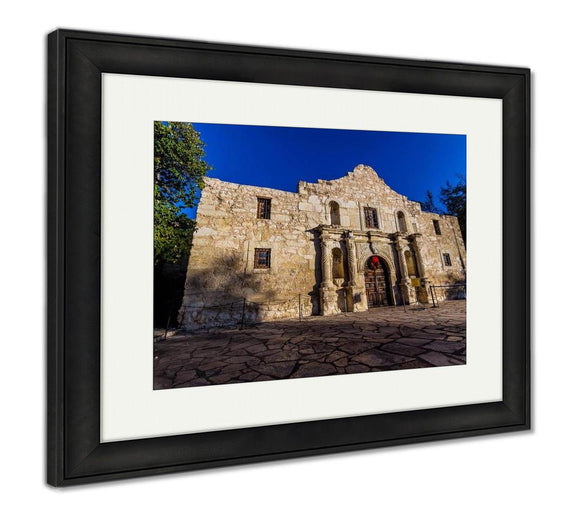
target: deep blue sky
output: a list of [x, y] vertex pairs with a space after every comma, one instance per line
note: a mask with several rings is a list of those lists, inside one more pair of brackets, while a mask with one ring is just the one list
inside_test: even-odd
[[296, 192], [298, 180], [313, 182], [319, 179], [326, 180], [340, 178], [360, 163], [370, 165], [391, 188], [415, 201], [424, 201], [428, 188], [432, 191], [439, 206], [438, 198], [439, 190], [448, 180], [453, 183], [466, 174], [466, 136], [460, 135], [344, 130], [192, 123], [206, 145], [206, 161], [213, 167], [208, 176], [235, 183], [255, 185]]

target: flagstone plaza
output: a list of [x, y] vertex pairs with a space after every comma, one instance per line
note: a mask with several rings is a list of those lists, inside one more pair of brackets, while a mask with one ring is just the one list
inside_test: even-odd
[[329, 316], [312, 316], [301, 321], [294, 319], [263, 323], [239, 329], [223, 329], [191, 333], [180, 332], [166, 339], [155, 342], [154, 353], [154, 389], [163, 389], [321, 376], [466, 364], [466, 301], [444, 301], [438, 308], [387, 307], [373, 308], [368, 311]]

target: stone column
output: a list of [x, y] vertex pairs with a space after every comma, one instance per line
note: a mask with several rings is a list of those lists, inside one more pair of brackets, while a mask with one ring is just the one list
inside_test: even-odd
[[353, 237], [353, 233], [349, 231], [347, 234], [345, 241], [347, 254], [347, 262], [349, 274], [349, 285], [353, 287], [356, 283], [357, 270], [356, 267], [356, 250]]
[[429, 283], [428, 276], [426, 271], [421, 249], [422, 242], [421, 238], [423, 234], [416, 233], [409, 236], [412, 242], [414, 250], [417, 263], [417, 270], [419, 274], [421, 282], [421, 286], [419, 289], [418, 296], [421, 302], [428, 302], [428, 290]]
[[332, 281], [332, 269], [331, 262], [330, 243], [327, 238], [321, 238], [320, 241], [321, 250], [322, 278], [322, 284], [321, 284], [323, 288], [330, 288]]
[[395, 238], [395, 244], [399, 260], [399, 264], [401, 273], [401, 280], [407, 282], [409, 279], [408, 270], [404, 253], [404, 248], [401, 242], [401, 238], [398, 234]]
[[409, 236], [412, 242], [418, 267], [417, 269], [421, 278], [427, 278], [427, 273], [426, 275], [425, 267], [421, 251], [421, 246], [422, 242], [420, 238], [421, 238], [422, 234], [416, 233]]
[[348, 231], [345, 237], [345, 241], [347, 256], [348, 275], [349, 277], [348, 284], [346, 288], [347, 294], [347, 307], [348, 311], [354, 311], [360, 308], [361, 299], [355, 299], [356, 295], [360, 293], [360, 289], [357, 289], [357, 265], [356, 248], [352, 231]]
[[321, 236], [320, 240], [321, 254], [321, 265], [322, 281], [319, 289], [320, 299], [320, 311], [321, 315], [330, 315], [336, 313], [336, 294], [332, 280], [331, 252], [329, 239]]
[[410, 295], [411, 297], [410, 286], [411, 282], [408, 274], [408, 270], [404, 253], [404, 248], [401, 241], [401, 235], [398, 233], [394, 234], [395, 244], [399, 261], [399, 265], [401, 273], [401, 280], [399, 284], [399, 288], [401, 293], [402, 298], [406, 304], [410, 304]]

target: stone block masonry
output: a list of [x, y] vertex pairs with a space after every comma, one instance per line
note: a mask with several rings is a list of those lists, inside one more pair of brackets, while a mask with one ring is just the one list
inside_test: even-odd
[[456, 217], [423, 212], [420, 205], [395, 192], [369, 166], [359, 165], [340, 179], [311, 183], [300, 181], [296, 193], [267, 188], [230, 183], [206, 177], [197, 212], [197, 228], [193, 238], [180, 317], [182, 328], [191, 329], [234, 326], [239, 324], [313, 315], [331, 315], [349, 311], [363, 311], [376, 306], [395, 306], [428, 300], [429, 285], [442, 285], [465, 282], [467, 258]]
[[337, 316], [311, 317], [305, 320], [287, 319], [241, 329], [237, 328], [176, 333], [170, 340], [156, 342], [154, 349], [154, 390], [299, 378], [458, 365], [466, 364], [465, 300], [444, 303], [441, 307], [413, 311], [390, 307], [374, 308], [365, 312], [342, 314]]

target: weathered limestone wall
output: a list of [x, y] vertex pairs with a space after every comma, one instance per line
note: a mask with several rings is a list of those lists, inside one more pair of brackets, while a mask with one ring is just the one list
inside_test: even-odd
[[[422, 251], [425, 264], [425, 268], [431, 282], [436, 285], [451, 284], [458, 280], [465, 280], [466, 276], [467, 263], [466, 252], [457, 218], [453, 216], [430, 213], [422, 213], [418, 218], [418, 228], [422, 235]], [[438, 219], [442, 235], [436, 235], [432, 221]], [[449, 253], [452, 262], [452, 266], [445, 266], [443, 253]]]
[[[303, 315], [335, 313], [367, 309], [364, 274], [366, 262], [371, 255], [379, 255], [389, 270], [394, 303], [413, 302], [415, 293], [409, 291], [410, 280], [403, 263], [406, 251], [413, 252], [416, 277], [439, 284], [465, 280], [466, 255], [456, 217], [421, 212], [420, 205], [397, 193], [387, 186], [371, 167], [360, 165], [343, 178], [315, 183], [298, 182], [298, 193], [230, 183], [206, 177], [197, 213], [197, 230], [194, 235], [181, 314], [182, 326], [192, 329], [199, 327], [234, 325], [239, 323], [243, 314], [247, 322], [298, 316], [299, 294]], [[271, 268], [254, 269], [254, 248], [271, 249]], [[333, 249], [340, 251], [344, 265], [343, 278], [337, 278], [329, 273]], [[262, 220], [257, 217], [258, 197], [271, 199], [271, 218]], [[366, 228], [364, 207], [376, 208], [378, 218], [378, 229]], [[441, 235], [435, 234], [433, 219], [439, 220]], [[445, 266], [443, 253], [449, 254], [453, 265]], [[396, 219], [399, 212], [404, 214], [404, 226]], [[338, 206], [331, 218], [331, 202], [336, 202]]]
[[420, 213], [420, 205], [393, 191], [376, 173], [370, 166], [359, 165], [352, 172], [348, 172], [344, 178], [328, 181], [320, 180], [316, 183], [309, 183], [301, 181], [298, 186], [298, 193], [309, 196], [311, 204], [322, 206], [324, 215], [322, 224], [330, 224], [330, 212], [328, 204], [333, 200], [340, 205], [340, 225], [346, 228], [363, 231], [367, 230], [364, 220], [364, 207], [372, 207], [377, 209], [380, 230], [387, 232], [396, 232], [395, 214], [398, 210], [402, 210], [409, 215], [416, 215]]
[[[194, 327], [205, 322], [216, 325], [229, 325], [238, 323], [243, 311], [247, 321], [265, 320], [298, 315], [298, 294], [302, 295], [309, 316], [317, 305], [315, 289], [315, 252], [311, 228], [316, 225], [317, 213], [307, 214], [299, 207], [301, 203], [297, 194], [270, 189], [230, 183], [207, 177], [197, 212], [198, 228], [194, 235], [182, 310], [184, 327]], [[254, 248], [271, 248], [271, 267], [267, 269], [254, 269]], [[257, 219], [257, 197], [271, 198], [271, 219]]]

